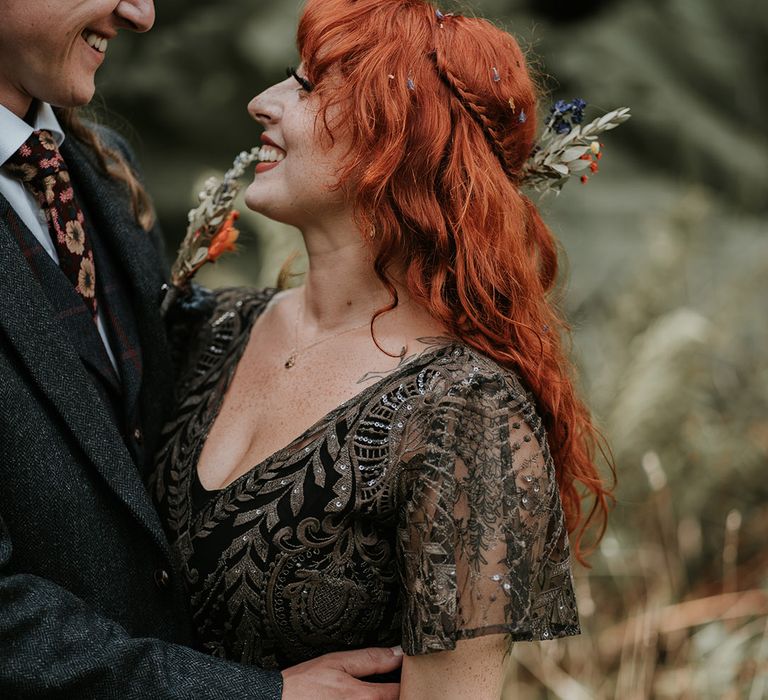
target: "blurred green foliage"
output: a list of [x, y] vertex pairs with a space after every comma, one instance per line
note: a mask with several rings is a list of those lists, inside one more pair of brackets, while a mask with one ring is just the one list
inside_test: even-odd
[[[574, 353], [587, 397], [614, 450], [619, 476], [617, 504], [607, 537], [593, 559], [593, 571], [576, 575], [585, 630], [583, 638], [534, 647], [519, 644], [509, 675], [509, 698], [654, 698], [763, 697], [768, 694], [767, 588], [765, 533], [768, 527], [768, 234], [767, 227], [768, 143], [763, 116], [768, 94], [768, 5], [757, 0], [609, 0], [508, 2], [444, 3], [443, 8], [487, 15], [517, 35], [530, 50], [552, 98], [582, 96], [599, 111], [628, 104], [635, 115], [628, 124], [606, 136], [601, 172], [584, 187], [574, 183], [558, 198], [541, 203], [546, 217], [561, 240], [569, 263], [563, 305], [574, 326]], [[301, 5], [293, 1], [269, 4], [232, 0], [214, 4], [197, 0], [165, 0], [157, 3], [158, 23], [149, 36], [125, 36], [114, 42], [99, 81], [105, 119], [127, 133], [137, 147], [172, 252], [183, 234], [185, 216], [200, 182], [211, 172], [223, 172], [237, 152], [256, 143], [259, 131], [244, 110], [249, 98], [283, 76], [285, 67], [296, 62], [293, 33]], [[273, 284], [280, 262], [300, 240], [296, 233], [247, 212], [242, 221], [246, 251], [206, 272], [208, 283]]]

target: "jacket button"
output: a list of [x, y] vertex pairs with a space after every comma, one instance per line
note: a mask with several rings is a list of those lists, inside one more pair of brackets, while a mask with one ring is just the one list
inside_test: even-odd
[[143, 434], [140, 428], [135, 428], [133, 432], [133, 436], [136, 442], [140, 444], [141, 444], [143, 438]]
[[157, 569], [154, 573], [154, 580], [156, 585], [158, 589], [163, 590], [167, 590], [169, 586], [170, 582], [170, 576], [168, 572], [164, 569]]

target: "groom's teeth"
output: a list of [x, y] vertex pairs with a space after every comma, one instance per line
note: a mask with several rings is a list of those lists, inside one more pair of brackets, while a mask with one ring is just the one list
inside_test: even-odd
[[102, 53], [106, 52], [108, 44], [108, 40], [106, 38], [98, 36], [98, 35], [92, 32], [84, 32], [84, 38], [89, 46]]

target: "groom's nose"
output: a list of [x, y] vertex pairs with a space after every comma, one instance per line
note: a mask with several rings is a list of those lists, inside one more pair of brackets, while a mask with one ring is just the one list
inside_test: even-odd
[[121, 0], [113, 12], [125, 23], [127, 29], [138, 32], [145, 32], [150, 30], [154, 23], [155, 19], [155, 13], [154, 0]]

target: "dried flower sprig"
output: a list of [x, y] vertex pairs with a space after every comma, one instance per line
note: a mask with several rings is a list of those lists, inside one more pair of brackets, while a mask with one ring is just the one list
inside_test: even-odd
[[[580, 99], [576, 99], [571, 102], [559, 101], [551, 108], [550, 115], [543, 132], [524, 168], [523, 183], [539, 192], [553, 191], [559, 192], [572, 175], [580, 173], [588, 169], [594, 173], [598, 171], [597, 162], [602, 156], [601, 145], [598, 140], [599, 135], [615, 128], [630, 118], [630, 109], [626, 107], [614, 110], [582, 126], [583, 114], [586, 103]], [[581, 174], [581, 182], [587, 182], [587, 175]]]
[[231, 168], [226, 172], [221, 180], [214, 177], [208, 179], [198, 197], [200, 204], [189, 212], [187, 231], [178, 251], [176, 259], [171, 270], [171, 285], [162, 304], [162, 312], [166, 313], [177, 297], [188, 290], [190, 282], [199, 269], [208, 262], [215, 262], [223, 253], [234, 250], [239, 233], [234, 224], [240, 214], [232, 208], [234, 201], [241, 188], [240, 178], [244, 175], [247, 168], [258, 159], [260, 147], [254, 147], [249, 151], [243, 151], [236, 157]]

